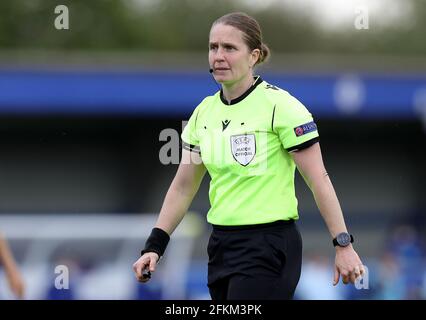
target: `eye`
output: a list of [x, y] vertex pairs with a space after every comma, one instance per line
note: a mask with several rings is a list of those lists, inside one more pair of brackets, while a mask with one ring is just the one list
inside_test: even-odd
[[217, 45], [215, 44], [210, 44], [209, 46], [209, 50], [217, 50]]
[[225, 45], [224, 47], [226, 51], [232, 51], [236, 49], [234, 46], [229, 45]]

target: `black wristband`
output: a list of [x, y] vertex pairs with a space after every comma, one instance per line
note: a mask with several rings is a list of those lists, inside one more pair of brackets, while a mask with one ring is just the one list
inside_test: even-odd
[[147, 240], [145, 244], [145, 248], [141, 251], [141, 255], [142, 255], [147, 252], [154, 252], [158, 254], [160, 258], [164, 253], [166, 249], [168, 243], [170, 239], [170, 236], [163, 230], [159, 228], [153, 228], [150, 235]]

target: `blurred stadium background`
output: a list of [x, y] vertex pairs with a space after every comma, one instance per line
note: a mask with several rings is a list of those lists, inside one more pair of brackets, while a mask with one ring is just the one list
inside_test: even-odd
[[[300, 99], [312, 112], [319, 127], [324, 160], [339, 197], [349, 229], [356, 237], [355, 247], [368, 268], [368, 289], [358, 290], [353, 286], [332, 287], [334, 249], [311, 194], [298, 175], [297, 180], [301, 230], [304, 241], [304, 260], [301, 280], [295, 297], [299, 299], [426, 299], [425, 224], [426, 42], [423, 37], [426, 26], [426, 2], [413, 0], [327, 1], [300, 0], [236, 1], [156, 0], [2, 0], [0, 6], [0, 230], [6, 235], [27, 283], [27, 299], [209, 299], [206, 283], [207, 261], [206, 247], [210, 229], [205, 220], [208, 204], [208, 176], [204, 181], [187, 217], [176, 232], [156, 274], [148, 286], [134, 281], [131, 267], [153, 225], [165, 194], [177, 168], [175, 164], [163, 165], [159, 159], [160, 149], [170, 140], [159, 139], [164, 128], [181, 132], [182, 123], [204, 96], [214, 93], [218, 88], [208, 73], [207, 44], [210, 25], [218, 17], [230, 11], [244, 11], [256, 17], [263, 27], [264, 39], [273, 51], [271, 61], [257, 71], [264, 79], [287, 90]], [[65, 264], [71, 272], [69, 290], [55, 289], [55, 268]], [[54, 25], [56, 5], [66, 5], [69, 10], [69, 30], [57, 30]], [[12, 299], [4, 274], [0, 268], [0, 299]], [[368, 29], [357, 29], [354, 24], [361, 14], [368, 14]]]

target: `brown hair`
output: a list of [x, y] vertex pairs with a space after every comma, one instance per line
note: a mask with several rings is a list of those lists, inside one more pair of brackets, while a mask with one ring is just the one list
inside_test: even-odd
[[270, 55], [270, 50], [267, 45], [262, 42], [262, 34], [260, 26], [258, 22], [252, 17], [242, 12], [234, 12], [225, 15], [217, 19], [212, 25], [222, 24], [231, 26], [243, 32], [244, 36], [244, 40], [247, 45], [251, 50], [258, 49], [260, 50], [260, 55], [258, 61], [254, 64], [257, 65], [265, 61]]

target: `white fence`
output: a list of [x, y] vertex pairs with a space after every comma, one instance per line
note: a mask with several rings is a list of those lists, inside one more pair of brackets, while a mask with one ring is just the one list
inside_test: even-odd
[[[88, 215], [81, 214], [69, 215], [0, 215], [0, 230], [7, 238], [12, 248], [24, 277], [26, 285], [26, 299], [45, 299], [47, 293], [61, 274], [55, 274], [55, 268], [60, 264], [69, 269], [69, 290], [72, 290], [74, 299], [131, 299], [138, 298], [138, 289], [155, 289], [161, 293], [161, 299], [184, 299], [188, 297], [186, 290], [187, 277], [194, 245], [198, 237], [204, 232], [205, 224], [197, 214], [188, 213], [173, 234], [165, 255], [158, 266], [157, 270], [149, 284], [138, 284], [133, 274], [132, 265], [137, 259], [146, 239], [155, 223], [158, 214], [127, 215], [94, 214]], [[4, 280], [5, 274], [0, 274], [0, 300], [13, 298]]]

